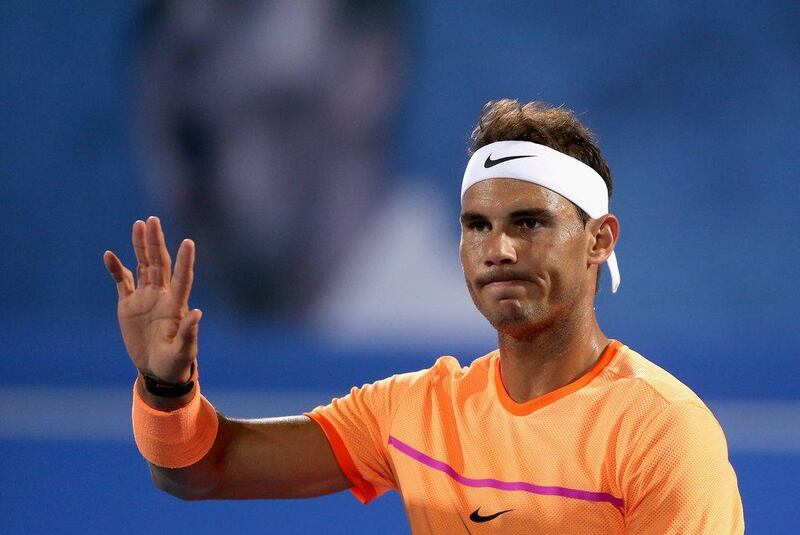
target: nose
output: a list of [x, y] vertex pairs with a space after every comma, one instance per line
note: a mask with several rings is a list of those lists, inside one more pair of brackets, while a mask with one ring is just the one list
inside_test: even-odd
[[515, 264], [517, 261], [517, 254], [513, 238], [504, 232], [496, 232], [487, 241], [487, 245], [484, 263], [489, 266], [508, 264]]

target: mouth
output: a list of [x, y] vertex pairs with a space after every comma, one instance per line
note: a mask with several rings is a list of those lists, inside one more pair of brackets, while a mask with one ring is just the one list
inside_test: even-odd
[[514, 271], [509, 270], [505, 271], [497, 271], [483, 274], [477, 278], [476, 283], [479, 288], [505, 288], [524, 285], [532, 282], [530, 274], [522, 271]]
[[484, 287], [489, 288], [503, 288], [511, 286], [527, 284], [530, 281], [522, 279], [505, 279], [501, 280], [491, 281], [484, 284]]

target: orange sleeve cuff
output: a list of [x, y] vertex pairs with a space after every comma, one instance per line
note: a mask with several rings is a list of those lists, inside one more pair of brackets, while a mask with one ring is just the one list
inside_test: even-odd
[[138, 391], [138, 386], [134, 382], [133, 395], [132, 418], [134, 436], [138, 449], [145, 459], [155, 465], [168, 468], [181, 468], [196, 463], [206, 455], [213, 445], [218, 431], [218, 419], [215, 409], [207, 399], [200, 394], [199, 383], [195, 387], [194, 394], [189, 404], [173, 411], [160, 411], [148, 405], [142, 398]]
[[364, 479], [355, 464], [341, 436], [330, 421], [321, 414], [316, 412], [303, 413], [313, 420], [320, 426], [326, 437], [331, 447], [335, 457], [343, 473], [351, 482], [354, 486], [350, 489], [353, 494], [361, 503], [366, 504], [373, 500], [377, 495], [376, 489], [371, 483]]

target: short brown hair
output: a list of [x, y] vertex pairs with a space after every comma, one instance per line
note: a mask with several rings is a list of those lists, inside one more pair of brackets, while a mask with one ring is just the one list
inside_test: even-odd
[[[592, 133], [586, 126], [582, 124], [573, 112], [562, 107], [555, 107], [535, 101], [522, 104], [516, 99], [502, 99], [487, 102], [482, 108], [478, 124], [471, 133], [470, 155], [484, 146], [497, 141], [528, 141], [547, 146], [577, 159], [593, 168], [602, 178], [606, 184], [610, 198], [613, 188], [613, 183], [611, 174]], [[590, 219], [586, 212], [575, 206], [584, 225]]]

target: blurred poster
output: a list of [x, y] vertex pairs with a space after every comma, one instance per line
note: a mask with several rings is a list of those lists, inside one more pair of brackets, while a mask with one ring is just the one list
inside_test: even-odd
[[473, 308], [465, 289], [457, 255], [457, 213], [447, 213], [442, 200], [416, 182], [390, 176], [386, 163], [392, 141], [390, 133], [402, 87], [404, 56], [402, 3], [389, 1], [215, 2], [167, 1], [151, 3], [143, 28], [140, 49], [140, 126], [152, 195], [163, 204], [165, 219], [198, 242], [198, 265], [216, 293], [238, 311], [261, 316], [300, 321], [348, 345], [373, 337], [397, 340], [451, 338], [472, 324], [481, 338], [490, 331]]

